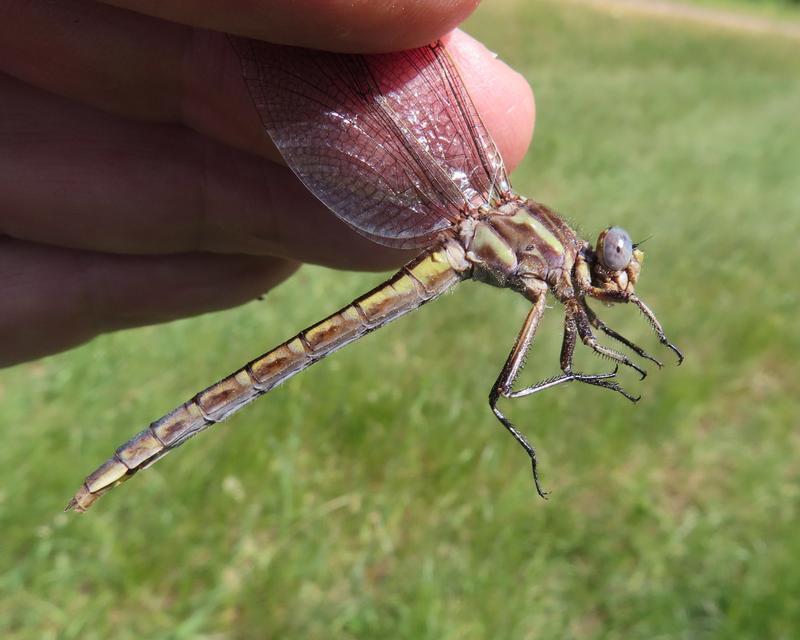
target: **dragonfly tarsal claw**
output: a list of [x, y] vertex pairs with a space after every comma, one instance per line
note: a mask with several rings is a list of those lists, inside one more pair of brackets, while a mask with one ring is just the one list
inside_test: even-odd
[[537, 493], [543, 499], [548, 500], [549, 492], [545, 491], [541, 485], [538, 475], [536, 458], [532, 456], [531, 460], [532, 466], [532, 470], [533, 478]]
[[647, 377], [648, 373], [647, 371], [635, 363], [629, 360], [622, 363], [637, 371], [640, 375], [640, 380], [644, 380]]
[[635, 396], [626, 391], [623, 387], [616, 383], [607, 383], [607, 385], [602, 385], [609, 389], [617, 392], [634, 404], [638, 403], [641, 399], [642, 396], [640, 395]]
[[615, 385], [616, 388], [614, 389], [622, 395], [632, 403], [637, 404], [641, 400], [642, 396], [640, 395], [634, 396], [626, 391], [625, 389], [618, 385]]
[[663, 368], [663, 363], [648, 353], [643, 350], [639, 349], [636, 353], [641, 357], [655, 364], [659, 369]]
[[656, 358], [645, 351], [639, 347], [634, 343], [631, 342], [626, 345], [640, 357], [649, 361], [655, 364], [659, 369], [663, 368], [663, 363]]
[[[616, 358], [616, 352], [611, 352], [615, 354], [610, 356], [605, 353], [600, 352], [600, 355], [613, 358], [621, 364], [630, 368], [636, 371], [640, 376], [640, 380], [646, 379], [648, 372], [644, 369], [626, 357]], [[616, 365], [615, 375], [619, 366], [620, 365]]]
[[684, 359], [684, 355], [677, 346], [665, 339], [661, 343], [674, 352], [678, 360], [677, 365], [679, 366], [683, 363]]
[[641, 299], [634, 295], [629, 297], [629, 301], [635, 304], [648, 321], [658, 337], [661, 344], [665, 346], [674, 352], [678, 359], [678, 366], [682, 363], [684, 359], [682, 352], [673, 344], [668, 340], [662, 327], [655, 315]]

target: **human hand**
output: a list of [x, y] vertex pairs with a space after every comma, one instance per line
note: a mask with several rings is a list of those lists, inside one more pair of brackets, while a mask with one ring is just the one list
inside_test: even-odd
[[[301, 261], [341, 268], [386, 269], [403, 263], [410, 255], [363, 239], [321, 205], [280, 162], [280, 156], [264, 134], [241, 76], [240, 63], [221, 30], [271, 41], [326, 49], [365, 52], [397, 50], [425, 44], [448, 32], [471, 12], [478, 0], [404, 0], [392, 3], [313, 2], [245, 2], [110, 0], [104, 3], [81, 0], [8, 0], [0, 26], [0, 350], [0, 367], [62, 350], [106, 331], [163, 321], [239, 304], [262, 294], [290, 275]], [[448, 42], [471, 95], [511, 169], [523, 157], [533, 129], [533, 102], [528, 83], [467, 35], [455, 31]]]

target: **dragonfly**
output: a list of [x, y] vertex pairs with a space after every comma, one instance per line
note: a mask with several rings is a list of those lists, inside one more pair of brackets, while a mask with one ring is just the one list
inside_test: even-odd
[[[546, 497], [540, 481], [535, 447], [498, 407], [499, 399], [518, 399], [573, 381], [615, 391], [634, 403], [639, 400], [614, 380], [621, 364], [645, 376], [646, 370], [622, 351], [599, 343], [596, 331], [661, 368], [662, 362], [605, 324], [588, 305], [588, 300], [632, 304], [646, 318], [662, 345], [673, 351], [680, 365], [684, 355], [668, 338], [653, 312], [634, 291], [645, 255], [624, 229], [613, 225], [601, 231], [594, 245], [582, 239], [555, 211], [512, 190], [499, 152], [468, 93], [454, 61], [442, 40], [418, 49], [379, 55], [340, 54], [282, 46], [232, 36], [228, 39], [241, 61], [242, 75], [264, 129], [295, 174], [318, 199], [358, 233], [385, 246], [418, 250], [418, 255], [382, 284], [202, 391], [134, 436], [86, 478], [66, 508], [84, 512], [103, 494], [148, 467], [203, 430], [230, 417], [241, 408], [333, 352], [438, 297], [461, 282], [470, 279], [517, 292], [531, 304], [515, 342], [488, 396], [491, 411], [529, 456], [536, 492]], [[563, 305], [565, 318], [559, 374], [518, 390], [514, 386], [545, 310], [548, 293]], [[573, 356], [578, 340], [597, 354], [615, 362], [613, 371], [587, 374], [573, 369]]]

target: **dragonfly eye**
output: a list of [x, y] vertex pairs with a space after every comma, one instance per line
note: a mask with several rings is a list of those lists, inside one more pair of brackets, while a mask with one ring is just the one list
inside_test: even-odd
[[620, 227], [612, 226], [603, 231], [598, 238], [597, 248], [596, 252], [602, 264], [607, 268], [616, 271], [622, 270], [629, 265], [633, 255], [633, 250], [632, 241], [628, 233]]

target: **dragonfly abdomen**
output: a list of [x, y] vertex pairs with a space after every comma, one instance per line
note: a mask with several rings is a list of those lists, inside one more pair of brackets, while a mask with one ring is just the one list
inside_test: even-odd
[[150, 465], [206, 428], [224, 420], [242, 407], [329, 354], [367, 333], [415, 309], [445, 292], [468, 275], [468, 267], [463, 258], [463, 249], [455, 242], [450, 240], [412, 261], [390, 279], [337, 312], [312, 326], [199, 393], [190, 400], [156, 421], [117, 449], [114, 455], [90, 475], [66, 508], [84, 511], [104, 493]]

